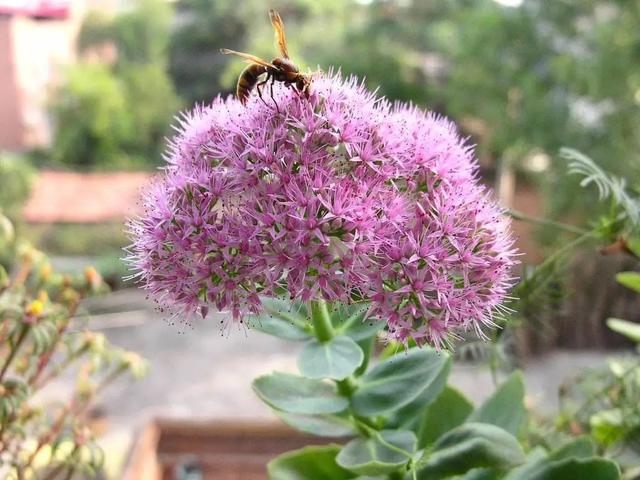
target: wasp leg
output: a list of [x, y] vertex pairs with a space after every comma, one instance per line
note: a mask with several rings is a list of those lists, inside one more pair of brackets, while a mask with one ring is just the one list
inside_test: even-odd
[[269, 107], [262, 95], [261, 87], [267, 83], [269, 79], [269, 75], [268, 75], [265, 80], [257, 84], [256, 87], [257, 92], [260, 99], [265, 105], [265, 106]]
[[275, 81], [275, 77], [273, 76], [271, 76], [270, 92], [271, 98], [276, 107], [277, 112], [280, 113], [278, 105], [274, 97], [273, 92], [273, 88]]

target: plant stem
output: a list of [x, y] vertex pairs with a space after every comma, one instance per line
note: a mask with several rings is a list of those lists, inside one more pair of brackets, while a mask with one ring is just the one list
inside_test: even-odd
[[15, 344], [11, 350], [0, 372], [0, 381], [2, 380], [10, 365], [12, 361], [17, 353], [29, 330], [30, 326], [29, 324], [24, 323]]
[[[311, 319], [316, 338], [321, 342], [326, 342], [332, 339], [335, 334], [331, 320], [327, 304], [324, 300], [315, 300], [310, 302], [309, 307], [311, 314]], [[338, 390], [341, 395], [348, 398], [353, 394], [357, 387], [355, 380], [351, 376], [336, 382]]]
[[552, 263], [580, 245], [593, 238], [597, 234], [597, 230], [593, 230], [584, 232], [581, 236], [566, 244], [560, 248], [551, 255], [544, 260], [541, 264], [536, 267], [536, 269], [542, 268]]
[[334, 332], [330, 316], [326, 302], [323, 300], [315, 300], [310, 302], [311, 319], [316, 337], [320, 342], [327, 342], [334, 336]]
[[516, 220], [541, 225], [548, 226], [571, 233], [579, 235], [583, 235], [588, 232], [581, 228], [572, 225], [541, 217], [533, 216], [524, 213], [513, 209], [508, 209], [505, 214]]

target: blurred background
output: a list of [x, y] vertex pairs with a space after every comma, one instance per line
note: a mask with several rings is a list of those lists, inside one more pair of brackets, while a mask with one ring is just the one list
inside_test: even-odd
[[[53, 256], [55, 268], [71, 272], [93, 263], [115, 292], [89, 303], [94, 329], [103, 330], [114, 343], [140, 352], [150, 360], [151, 371], [145, 381], [108, 390], [100, 407], [109, 424], [104, 441], [121, 463], [135, 428], [154, 415], [255, 417], [268, 414], [250, 392], [250, 379], [262, 372], [295, 367], [293, 346], [250, 332], [231, 332], [230, 338], [221, 338], [216, 321], [182, 332], [166, 325], [141, 294], [121, 279], [128, 272], [120, 259], [127, 240], [122, 228], [125, 218], [136, 214], [139, 190], [162, 164], [162, 151], [176, 113], [234, 91], [243, 62], [218, 54], [221, 47], [250, 52], [270, 60], [276, 55], [267, 8], [278, 9], [285, 22], [291, 56], [301, 67], [356, 75], [390, 99], [410, 102], [452, 118], [477, 149], [483, 181], [494, 187], [503, 204], [532, 216], [542, 216], [581, 225], [606, 206], [566, 173], [567, 166], [557, 153], [566, 145], [589, 154], [604, 170], [625, 179], [632, 188], [640, 185], [640, 2], [617, 0], [283, 0], [0, 0], [0, 209], [14, 221], [18, 234]], [[593, 249], [573, 252], [562, 281], [554, 281], [518, 329], [513, 348], [521, 362], [526, 363], [532, 392], [547, 391], [547, 403], [565, 373], [598, 360], [604, 349], [628, 347], [623, 338], [608, 331], [603, 323], [610, 315], [640, 321], [637, 300], [614, 281], [615, 272], [637, 265], [624, 256], [602, 256]], [[524, 266], [536, 264], [567, 238], [546, 227], [515, 223]], [[459, 366], [459, 383], [469, 389], [477, 388], [474, 373]], [[548, 382], [549, 365], [562, 365]]]

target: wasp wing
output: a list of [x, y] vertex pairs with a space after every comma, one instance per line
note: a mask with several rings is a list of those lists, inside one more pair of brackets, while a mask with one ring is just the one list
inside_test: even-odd
[[235, 55], [240, 57], [251, 63], [254, 63], [265, 67], [276, 68], [273, 64], [266, 61], [256, 56], [247, 53], [241, 52], [236, 51], [224, 48], [225, 49], [220, 49], [220, 53], [227, 55]]
[[275, 36], [278, 47], [281, 54], [284, 58], [289, 58], [284, 28], [284, 24], [278, 12], [274, 10], [270, 10], [269, 13], [272, 24], [275, 30]]

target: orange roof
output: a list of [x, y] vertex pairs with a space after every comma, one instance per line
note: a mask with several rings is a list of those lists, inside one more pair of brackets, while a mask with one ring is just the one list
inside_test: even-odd
[[148, 172], [93, 173], [89, 174], [49, 171], [43, 171], [39, 174], [29, 199], [23, 210], [24, 220], [33, 223], [54, 223], [59, 222], [82, 223], [90, 223], [108, 221], [119, 221], [140, 212], [139, 200], [140, 189], [153, 176]]

